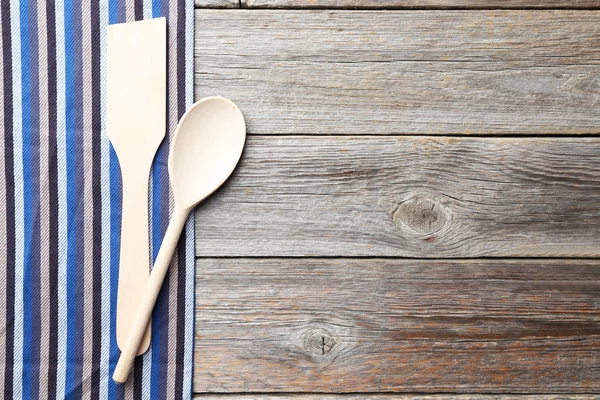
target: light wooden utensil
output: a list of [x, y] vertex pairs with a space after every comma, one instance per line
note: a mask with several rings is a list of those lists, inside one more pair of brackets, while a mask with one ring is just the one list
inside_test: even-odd
[[[108, 26], [107, 47], [107, 134], [118, 156], [122, 177], [122, 214], [120, 259], [117, 304], [116, 336], [119, 348], [123, 350], [136, 311], [139, 305], [150, 274], [148, 192], [150, 171], [155, 154], [165, 135], [166, 127], [166, 18], [112, 25]], [[136, 350], [141, 354], [147, 350], [150, 342], [150, 323], [140, 345]]]
[[220, 97], [208, 97], [194, 104], [183, 116], [179, 123], [172, 141], [169, 157], [169, 174], [174, 196], [175, 205], [171, 219], [134, 320], [126, 342], [113, 375], [115, 381], [121, 383], [126, 381], [140, 344], [181, 232], [191, 210], [223, 184], [233, 171], [241, 156], [245, 141], [246, 131], [244, 118], [237, 106], [230, 100]]

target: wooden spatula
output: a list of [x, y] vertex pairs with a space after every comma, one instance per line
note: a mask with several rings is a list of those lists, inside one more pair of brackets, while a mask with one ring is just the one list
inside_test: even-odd
[[[119, 349], [124, 348], [131, 324], [149, 277], [150, 260], [149, 249], [148, 197], [149, 175], [156, 150], [165, 136], [166, 126], [166, 18], [148, 20], [108, 26], [107, 81], [107, 134], [118, 156], [122, 177], [122, 217], [116, 329]], [[138, 351], [138, 355], [146, 352], [150, 342], [150, 323]]]

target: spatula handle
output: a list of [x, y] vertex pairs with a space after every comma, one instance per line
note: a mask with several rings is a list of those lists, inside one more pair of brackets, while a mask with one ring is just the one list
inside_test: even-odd
[[141, 301], [134, 317], [125, 346], [122, 351], [112, 378], [119, 383], [123, 383], [126, 381], [152, 313], [157, 298], [181, 233], [183, 229], [190, 211], [189, 209], [183, 210], [175, 208], [156, 260], [152, 270]]
[[[137, 169], [127, 168], [122, 171], [123, 183], [122, 187], [123, 193], [120, 256], [119, 279], [117, 301], [117, 318], [116, 325], [117, 343], [120, 349], [124, 348], [133, 318], [136, 311], [149, 278], [150, 268], [149, 239], [148, 192], [149, 182], [149, 170], [152, 162], [150, 158], [146, 163], [140, 161], [139, 164], [146, 164], [145, 168], [140, 165]], [[149, 326], [138, 350], [140, 355], [148, 348], [150, 339], [150, 329]]]

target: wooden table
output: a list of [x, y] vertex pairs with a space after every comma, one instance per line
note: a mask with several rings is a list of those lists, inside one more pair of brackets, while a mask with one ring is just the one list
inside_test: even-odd
[[194, 389], [202, 399], [221, 398], [224, 392], [245, 399], [269, 398], [265, 393], [287, 393], [276, 399], [338, 399], [388, 399], [518, 399], [590, 399], [600, 392], [600, 48], [600, 0], [240, 0], [196, 0], [195, 96], [223, 95], [235, 101], [246, 116], [249, 135], [241, 164], [228, 183], [196, 211], [197, 265]]

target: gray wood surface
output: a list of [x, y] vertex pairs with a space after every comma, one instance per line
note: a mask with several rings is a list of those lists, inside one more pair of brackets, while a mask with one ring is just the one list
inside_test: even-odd
[[250, 136], [240, 165], [225, 186], [196, 210], [196, 256], [349, 256], [470, 257], [492, 256], [597, 257], [600, 253], [600, 138], [481, 138], [459, 137], [396, 137]]
[[592, 395], [485, 395], [451, 395], [447, 394], [439, 395], [424, 395], [412, 394], [408, 395], [394, 394], [209, 394], [196, 394], [193, 399], [210, 400], [226, 399], [235, 400], [599, 400], [600, 396]]
[[600, 312], [598, 298], [600, 287], [600, 265], [598, 260], [455, 260], [333, 259], [197, 259], [195, 364], [194, 391], [241, 392], [366, 392], [389, 391], [532, 393], [594, 392], [600, 390]]
[[591, 134], [600, 133], [600, 11], [392, 11], [196, 10], [195, 98], [219, 94], [233, 99], [244, 111], [250, 134], [419, 134], [430, 135], [453, 134]]
[[[600, 11], [467, 10], [451, 11], [196, 10], [195, 96], [221, 95], [234, 99], [245, 115], [250, 135], [241, 162], [229, 182], [196, 210], [197, 267], [194, 390], [198, 400], [224, 398], [222, 393], [245, 392], [248, 396], [224, 396], [231, 399], [492, 400], [599, 399], [586, 393], [600, 392], [600, 162], [600, 20]], [[272, 0], [243, 0], [239, 3], [196, 0], [197, 7], [320, 7], [598, 8], [598, 1], [469, 0]]]
[[573, 1], [571, 0], [242, 0], [242, 7], [251, 8], [298, 8], [373, 9], [418, 8], [465, 8], [470, 9], [503, 8], [509, 9], [514, 8], [538, 8], [542, 9], [561, 8], [600, 8], [600, 2], [596, 0]]

